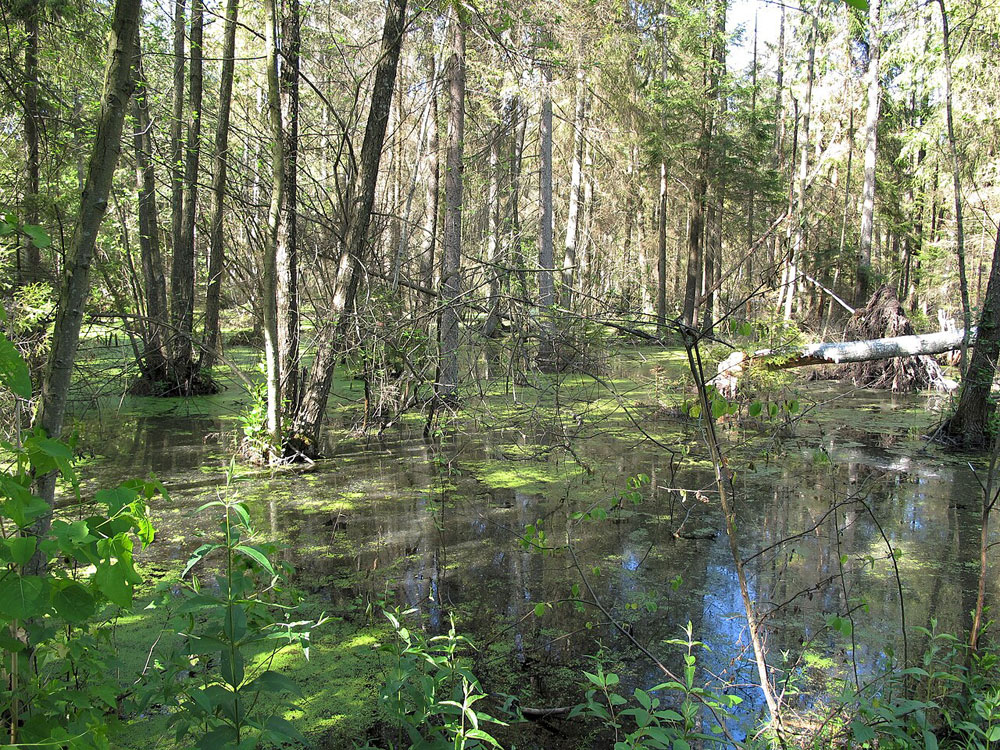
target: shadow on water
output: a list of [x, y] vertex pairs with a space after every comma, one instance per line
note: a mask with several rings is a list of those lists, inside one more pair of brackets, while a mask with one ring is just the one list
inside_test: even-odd
[[[533, 705], [563, 705], [580, 701], [579, 669], [598, 651], [627, 686], [650, 686], [664, 678], [607, 619], [609, 615], [674, 669], [680, 664], [680, 650], [663, 642], [680, 636], [686, 623], [708, 648], [699, 657], [700, 679], [734, 686], [744, 696], [744, 716], [762, 711], [749, 652], [739, 591], [712, 483], [694, 422], [671, 423], [673, 443], [691, 446], [684, 460], [627, 432], [597, 434], [575, 442], [574, 451], [594, 472], [584, 470], [553, 436], [466, 427], [444, 443], [424, 440], [416, 428], [394, 427], [379, 441], [342, 444], [333, 460], [305, 473], [269, 477], [259, 471], [235, 485], [260, 527], [288, 544], [284, 554], [296, 566], [302, 587], [325, 600], [333, 613], [386, 596], [398, 606], [420, 610], [430, 631], [446, 631], [451, 615], [482, 649], [476, 661], [484, 682], [495, 692], [516, 692]], [[740, 540], [757, 603], [766, 617], [767, 648], [783, 689], [805, 707], [819, 700], [835, 679], [851, 678], [855, 659], [862, 679], [901, 662], [904, 647], [896, 569], [902, 589], [911, 664], [922, 646], [915, 628], [936, 619], [940, 630], [960, 633], [974, 604], [977, 564], [979, 486], [967, 465], [945, 456], [916, 453], [921, 444], [908, 438], [927, 401], [866, 393], [850, 395], [826, 383], [809, 391], [816, 400], [837, 399], [822, 420], [805, 420], [796, 436], [781, 443], [735, 433]], [[191, 531], [212, 527], [211, 519], [192, 518], [191, 511], [217, 491], [229, 456], [220, 437], [234, 422], [204, 414], [139, 416], [125, 412], [96, 426], [81, 422], [82, 433], [99, 435], [101, 459], [84, 470], [91, 482], [105, 485], [126, 477], [153, 473], [172, 489], [172, 504], [159, 509], [161, 536], [149, 555], [182, 560], [201, 542]], [[650, 476], [639, 503], [613, 500], [638, 473]], [[853, 612], [854, 639], [828, 626], [830, 616]], [[599, 504], [612, 510], [604, 520], [567, 522]], [[524, 545], [527, 529], [540, 524], [547, 541]], [[606, 611], [588, 603], [581, 571]], [[580, 567], [562, 549], [570, 539]]]

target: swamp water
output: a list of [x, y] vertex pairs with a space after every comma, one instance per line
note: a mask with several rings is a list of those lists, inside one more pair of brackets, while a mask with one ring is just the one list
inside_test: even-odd
[[[609, 616], [676, 672], [682, 649], [663, 641], [682, 637], [685, 624], [708, 649], [699, 652], [698, 682], [742, 695], [741, 715], [750, 718], [762, 710], [734, 568], [698, 423], [669, 410], [649, 408], [649, 393], [622, 395], [611, 408], [589, 410], [587, 393], [567, 390], [559, 404], [508, 414], [513, 396], [494, 397], [489, 407], [456, 421], [435, 439], [424, 439], [415, 421], [390, 428], [377, 440], [332, 430], [331, 459], [302, 472], [244, 471], [232, 485], [264, 535], [284, 542], [283, 556], [297, 568], [297, 583], [329, 613], [363, 629], [365, 604], [385, 599], [402, 609], [415, 608], [430, 633], [447, 632], [450, 616], [478, 647], [474, 669], [489, 692], [518, 695], [524, 706], [564, 706], [580, 702], [586, 687], [581, 670], [595, 671], [589, 656], [600, 652], [606, 670], [622, 675], [623, 695], [666, 679], [609, 620]], [[738, 525], [754, 598], [764, 613], [769, 662], [788, 670], [782, 685], [799, 707], [819, 706], [832, 681], [853, 675], [852, 654], [862, 680], [900, 662], [905, 649], [912, 665], [924, 645], [915, 628], [936, 619], [939, 631], [962, 632], [975, 601], [980, 486], [964, 460], [923, 448], [919, 433], [933, 423], [938, 402], [925, 396], [900, 397], [827, 383], [801, 385], [796, 393], [805, 411], [791, 433], [768, 423], [757, 427], [719, 426], [736, 474]], [[144, 559], [164, 569], [180, 568], [218, 520], [192, 511], [221, 491], [230, 457], [223, 435], [236, 429], [237, 396], [181, 401], [133, 399], [82, 414], [76, 424], [96, 458], [84, 467], [85, 487], [109, 486], [128, 477], [155, 474], [170, 490], [170, 502], [153, 508], [159, 534]], [[497, 733], [521, 747], [605, 747], [608, 739], [586, 739], [556, 722]], [[348, 747], [357, 726], [338, 726], [344, 711], [332, 704], [309, 709], [328, 747]], [[367, 677], [355, 697], [374, 720], [378, 678]], [[831, 616], [853, 610], [854, 640], [827, 625]], [[648, 476], [631, 498], [629, 477]], [[593, 521], [572, 517], [602, 507]], [[359, 638], [357, 649], [372, 650], [372, 638]], [[998, 582], [991, 578], [987, 595], [995, 602]], [[902, 612], [895, 568], [904, 594]]]

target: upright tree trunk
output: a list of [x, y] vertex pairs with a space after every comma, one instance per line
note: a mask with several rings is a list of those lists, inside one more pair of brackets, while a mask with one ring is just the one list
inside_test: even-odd
[[813, 11], [810, 36], [805, 106], [802, 117], [802, 145], [799, 156], [800, 158], [797, 197], [793, 222], [794, 228], [794, 237], [788, 258], [783, 315], [785, 320], [791, 320], [796, 287], [798, 283], [798, 264], [804, 261], [803, 255], [806, 244], [806, 199], [810, 144], [810, 122], [815, 65], [815, 53], [818, 42], [818, 19], [819, 7]]
[[[751, 110], [750, 114], [752, 126], [756, 129], [757, 123], [758, 67], [758, 23], [757, 12], [755, 11], [752, 57], [751, 68]], [[754, 241], [755, 233], [755, 214], [756, 182], [750, 185], [747, 210], [747, 226], [746, 247], [751, 247]], [[744, 278], [749, 286], [753, 288], [753, 253], [748, 253], [746, 259], [744, 270]]]
[[[853, 166], [855, 131], [853, 102], [848, 102], [849, 115], [848, 138], [848, 157], [846, 169], [843, 210], [841, 220], [840, 236], [837, 257], [837, 266], [832, 287], [836, 291], [837, 282], [841, 269], [842, 258], [845, 246], [850, 202], [851, 186], [853, 175]], [[823, 328], [824, 335], [832, 319], [835, 299], [830, 295]]]
[[[971, 309], [969, 296], [965, 254], [965, 244], [960, 164], [953, 120], [952, 69], [952, 62], [949, 21], [944, 0], [938, 0], [942, 18], [943, 52], [945, 67], [945, 96], [947, 131], [953, 178], [954, 202], [954, 209], [956, 225], [956, 252], [958, 263], [964, 330], [969, 331], [971, 324]], [[963, 344], [961, 366], [963, 373], [967, 370], [967, 342]]]
[[276, 241], [276, 295], [278, 362], [281, 394], [283, 406], [292, 415], [298, 404], [299, 320], [297, 248], [297, 170], [298, 148], [300, 27], [299, 0], [283, 0], [281, 27], [281, 56], [279, 68], [279, 84], [283, 147], [282, 167], [284, 171]]
[[[716, 276], [721, 276], [722, 254], [722, 229], [725, 182], [723, 171], [719, 165], [721, 154], [719, 147], [715, 147], [716, 153], [710, 153], [708, 173], [712, 182], [712, 201], [708, 208], [708, 221], [706, 237], [708, 246], [705, 255], [705, 284], [706, 290], [703, 317], [703, 330], [710, 332], [714, 329]], [[717, 0], [715, 8], [715, 37], [713, 41], [712, 67], [710, 75], [710, 88], [708, 94], [713, 113], [712, 121], [713, 141], [721, 142], [714, 130], [722, 128], [722, 117], [727, 103], [719, 80], [726, 70], [726, 30], [727, 0]]]
[[880, 0], [871, 0], [869, 4], [869, 54], [867, 106], [865, 128], [865, 147], [860, 245], [860, 252], [855, 299], [856, 307], [865, 305], [871, 290], [873, 233], [874, 221], [877, 153], [877, 128], [879, 119], [881, 99], [880, 60]]
[[[25, 40], [23, 97], [24, 109], [24, 129], [27, 181], [24, 199], [23, 221], [28, 224], [39, 223], [40, 175], [38, 86], [38, 45], [40, 0], [29, 0], [24, 19]], [[20, 278], [26, 282], [40, 279], [41, 257], [39, 249], [33, 242], [23, 241], [20, 248], [19, 263]]]
[[[272, 165], [272, 186], [267, 224], [267, 235], [264, 249], [262, 283], [262, 307], [264, 328], [265, 375], [267, 406], [267, 427], [274, 450], [279, 450], [282, 443], [282, 399], [279, 351], [278, 290], [278, 276], [277, 257], [286, 172], [285, 163], [285, 142], [279, 78], [278, 16], [274, 0], [265, 0], [267, 87], [267, 108], [271, 133]], [[278, 455], [266, 457], [274, 462]]]
[[577, 72], [577, 85], [575, 99], [570, 192], [568, 210], [561, 283], [562, 287], [561, 305], [569, 310], [573, 308], [573, 291], [577, 260], [577, 250], [584, 143], [584, 137], [587, 97], [586, 80], [582, 69]]
[[228, 166], [228, 140], [234, 72], [236, 36], [239, 0], [227, 0], [226, 4], [219, 100], [219, 113], [215, 135], [214, 168], [211, 189], [212, 199], [210, 233], [210, 250], [205, 315], [205, 332], [202, 356], [202, 367], [211, 367], [222, 352], [220, 326], [221, 289], [225, 268], [224, 220], [226, 187]]
[[[774, 137], [773, 166], [777, 172], [784, 173], [783, 157], [785, 137], [785, 117], [783, 96], [784, 92], [785, 44], [785, 6], [782, 5], [780, 18], [775, 99], [775, 120], [776, 124]], [[774, 232], [773, 242], [769, 244], [768, 266], [773, 269], [777, 258], [781, 257], [781, 232]], [[790, 200], [788, 209], [792, 209]]]
[[317, 349], [292, 427], [290, 447], [307, 455], [318, 455], [318, 442], [337, 359], [338, 339], [344, 340], [360, 277], [359, 265], [367, 255], [368, 233], [377, 184], [378, 174], [405, 27], [406, 0], [389, 0], [383, 30], [380, 54], [372, 86], [372, 94], [359, 163], [359, 170], [348, 217], [344, 252], [349, 261], [347, 268], [349, 278], [340, 280], [343, 285], [341, 322], [336, 326], [328, 326], [321, 332]]
[[[690, 218], [688, 232], [688, 253], [683, 318], [685, 325], [694, 326], [697, 322], [697, 302], [700, 295], [699, 287], [704, 267], [705, 214], [707, 205], [713, 124], [713, 106], [707, 98], [702, 113], [695, 183], [690, 202]], [[707, 80], [714, 75], [706, 69], [705, 73]]]
[[498, 126], [490, 141], [487, 199], [487, 252], [488, 296], [486, 301], [487, 315], [482, 327], [482, 335], [487, 338], [493, 338], [499, 334], [502, 284], [503, 274], [500, 267], [504, 253], [505, 243], [501, 241], [502, 226], [500, 153], [505, 138], [509, 137], [510, 123], [506, 109], [501, 110], [502, 105], [498, 101], [496, 105], [498, 120]]
[[195, 228], [197, 212], [197, 188], [199, 168], [203, 73], [203, 52], [202, 47], [204, 12], [204, 0], [192, 0], [192, 11], [190, 28], [189, 117], [185, 154], [181, 231], [180, 242], [174, 248], [171, 282], [173, 309], [172, 323], [177, 337], [174, 366], [178, 389], [183, 394], [190, 394], [193, 384], [193, 331], [195, 264]]
[[552, 156], [552, 135], [551, 64], [545, 60], [541, 67], [542, 76], [541, 93], [541, 109], [539, 125], [539, 152], [540, 163], [539, 204], [540, 226], [539, 230], [538, 281], [538, 303], [542, 317], [538, 363], [544, 369], [554, 366], [554, 343], [550, 315], [555, 302], [554, 277], [553, 206], [552, 179], [553, 175]]
[[445, 209], [442, 242], [442, 262], [440, 291], [441, 303], [439, 338], [440, 342], [439, 371], [436, 391], [439, 398], [450, 401], [456, 398], [458, 389], [459, 317], [458, 299], [461, 289], [461, 229], [463, 202], [463, 161], [465, 105], [465, 26], [461, 11], [457, 8], [452, 26], [452, 50], [448, 65], [448, 77], [449, 95], [446, 152]]
[[[171, 321], [175, 326], [178, 314], [175, 310], [178, 304], [175, 283], [176, 266], [178, 262], [176, 255], [182, 243], [184, 180], [184, 152], [183, 133], [185, 104], [186, 36], [185, 26], [186, 22], [185, 0], [174, 0], [172, 78], [173, 82], [172, 115], [170, 123], [170, 160], [168, 166], [170, 177], [170, 191], [171, 223], [170, 246], [172, 255], [171, 268]], [[171, 350], [180, 349], [179, 345], [173, 345]], [[171, 334], [176, 337], [176, 330]]]
[[423, 286], [428, 289], [435, 289], [435, 255], [438, 224], [440, 175], [439, 168], [438, 103], [437, 75], [434, 56], [427, 54], [429, 80], [433, 88], [431, 94], [431, 106], [428, 142], [428, 150], [424, 160], [424, 237], [421, 255], [421, 276]]
[[657, 328], [659, 335], [663, 335], [666, 331], [666, 302], [667, 228], [667, 168], [665, 160], [660, 162], [660, 170], [659, 196], [657, 216], [658, 228], [656, 312]]
[[170, 360], [168, 314], [165, 277], [160, 243], [158, 210], [156, 200], [156, 186], [152, 142], [152, 124], [148, 109], [147, 84], [142, 68], [141, 47], [137, 34], [135, 72], [136, 91], [133, 100], [133, 110], [136, 126], [133, 141], [136, 164], [136, 179], [138, 199], [139, 240], [142, 272], [145, 288], [146, 315], [143, 360], [140, 364], [145, 377], [154, 382], [165, 382], [168, 376], [167, 368]]
[[[946, 421], [944, 432], [966, 450], [985, 450], [995, 437], [992, 433], [991, 423], [995, 410], [995, 405], [991, 398], [991, 392], [1000, 353], [1000, 230], [998, 228], [988, 284], [978, 327], [972, 359], [966, 375], [963, 379], [959, 403], [953, 416]], [[968, 340], [969, 331], [963, 337], [963, 347]]]
[[[137, 27], [141, 9], [140, 0], [117, 0], [114, 7], [109, 45], [109, 56], [93, 148], [81, 197], [80, 207], [66, 259], [56, 312], [50, 351], [42, 384], [39, 405], [33, 422], [52, 438], [59, 438], [63, 427], [69, 389], [87, 297], [90, 289], [89, 274], [98, 232], [107, 208], [111, 186], [120, 151], [124, 117], [134, 83], [132, 69], [136, 56]], [[51, 506], [54, 497], [55, 475], [50, 474], [39, 479], [39, 493]], [[46, 515], [35, 526], [40, 535], [49, 529], [52, 516]], [[40, 570], [43, 564], [36, 556], [31, 567]]]

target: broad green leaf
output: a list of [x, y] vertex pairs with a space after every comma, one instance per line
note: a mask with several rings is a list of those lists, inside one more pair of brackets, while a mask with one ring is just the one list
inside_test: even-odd
[[18, 565], [24, 565], [30, 560], [36, 549], [36, 537], [32, 536], [19, 536], [4, 540], [4, 544], [7, 548], [10, 554], [10, 559]]
[[271, 576], [275, 575], [275, 571], [269, 560], [260, 550], [255, 547], [247, 545], [239, 545], [234, 549], [254, 561], [266, 570]]
[[48, 248], [51, 244], [51, 240], [49, 236], [42, 227], [36, 225], [24, 224], [21, 228], [24, 234], [28, 236], [35, 247], [39, 249]]
[[875, 739], [876, 735], [875, 731], [866, 724], [858, 720], [853, 720], [850, 725], [851, 731], [856, 742], [861, 743], [865, 743]]
[[25, 399], [31, 398], [32, 390], [29, 370], [17, 348], [0, 332], [0, 382], [14, 394]]
[[303, 745], [309, 745], [308, 741], [290, 722], [283, 718], [276, 716], [270, 716], [265, 723], [265, 728], [279, 743], [283, 741], [291, 741], [299, 743]]
[[535, 604], [534, 609], [534, 613], [536, 617], [542, 617], [545, 613], [546, 608], [544, 603], [540, 602]]
[[271, 670], [267, 670], [261, 674], [247, 686], [247, 690], [256, 690], [271, 693], [290, 693], [298, 697], [302, 697], [302, 689], [298, 684], [286, 676], [278, 672]]
[[0, 474], [0, 492], [2, 515], [12, 520], [18, 527], [23, 528], [29, 525], [37, 518], [49, 511], [49, 506], [45, 501], [31, 494], [29, 490], [12, 477]]
[[712, 409], [712, 415], [715, 420], [725, 415], [728, 404], [724, 399], [717, 398], [712, 401], [711, 407]]
[[236, 604], [228, 609], [223, 619], [223, 630], [226, 636], [233, 641], [239, 641], [247, 633], [247, 620], [245, 612], [242, 605]]
[[46, 596], [46, 580], [38, 576], [22, 576], [12, 572], [0, 582], [0, 616], [10, 620], [20, 620], [39, 616], [43, 613]]
[[75, 624], [84, 622], [94, 614], [96, 607], [96, 603], [92, 594], [86, 587], [75, 581], [63, 581], [52, 594], [52, 604], [59, 615], [69, 622]]
[[232, 652], [228, 648], [222, 650], [221, 654], [220, 667], [221, 674], [224, 681], [229, 684], [231, 688], [236, 689], [242, 684], [245, 676], [244, 657], [238, 649]]
[[98, 491], [94, 497], [95, 501], [99, 503], [107, 506], [109, 515], [115, 515], [124, 507], [134, 501], [138, 496], [137, 492], [133, 489], [125, 487], [119, 487], [115, 489], [106, 489]]

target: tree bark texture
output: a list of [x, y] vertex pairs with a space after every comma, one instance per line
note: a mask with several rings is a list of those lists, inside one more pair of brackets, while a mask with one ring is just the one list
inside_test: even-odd
[[202, 366], [211, 368], [222, 352], [220, 325], [221, 295], [225, 260], [224, 218], [225, 208], [225, 196], [229, 158], [228, 152], [229, 126], [234, 76], [236, 36], [239, 0], [227, 0], [226, 4], [219, 100], [219, 112], [215, 135], [214, 167], [211, 188], [212, 199], [209, 241], [210, 249], [205, 314], [205, 332], [202, 355]]
[[336, 326], [328, 326], [322, 331], [292, 427], [289, 443], [293, 449], [307, 455], [318, 455], [318, 442], [337, 360], [338, 342], [345, 339], [348, 328], [347, 321], [350, 316], [361, 275], [361, 265], [367, 256], [368, 233], [377, 184], [379, 166], [394, 89], [399, 58], [403, 42], [405, 26], [406, 0], [390, 0], [386, 13], [381, 44], [381, 53], [374, 77], [371, 100], [360, 157], [360, 165], [349, 214], [344, 252], [348, 261], [346, 272], [349, 278], [339, 280], [343, 290], [339, 295], [341, 315]]
[[873, 229], [874, 225], [877, 149], [877, 130], [882, 96], [880, 74], [880, 0], [872, 0], [869, 4], [869, 56], [867, 102], [865, 126], [865, 152], [864, 157], [860, 251], [855, 298], [856, 305], [863, 305], [868, 299], [871, 288]]
[[184, 181], [184, 154], [183, 129], [185, 105], [186, 35], [186, 17], [185, 0], [175, 0], [173, 23], [173, 45], [172, 76], [173, 84], [172, 115], [170, 123], [170, 160], [168, 166], [170, 177], [170, 193], [171, 221], [170, 246], [172, 255], [171, 270], [171, 320], [174, 325], [177, 319], [177, 313], [173, 310], [177, 304], [176, 300], [175, 275], [176, 253], [182, 242]]
[[[282, 400], [279, 355], [277, 292], [278, 280], [277, 251], [285, 175], [285, 143], [279, 79], [278, 19], [275, 0], [265, 0], [267, 87], [267, 109], [271, 134], [272, 166], [272, 187], [267, 222], [267, 235], [264, 250], [262, 283], [264, 338], [267, 428], [273, 448], [277, 450], [282, 441]], [[274, 460], [278, 457], [271, 455], [269, 459]]]
[[152, 136], [152, 122], [149, 114], [146, 79], [143, 72], [140, 42], [137, 35], [135, 71], [136, 90], [133, 100], [133, 115], [137, 124], [133, 142], [136, 165], [136, 180], [138, 195], [138, 208], [140, 259], [145, 290], [145, 309], [146, 315], [143, 359], [140, 363], [144, 376], [152, 382], [165, 381], [168, 376], [167, 368], [171, 357], [168, 344], [170, 340], [165, 276], [160, 241]]
[[465, 27], [461, 11], [457, 10], [452, 26], [452, 49], [448, 64], [448, 79], [449, 93], [446, 152], [445, 207], [442, 241], [441, 300], [437, 394], [442, 400], [453, 400], [457, 397], [459, 370], [459, 328], [460, 318], [459, 297], [461, 293], [461, 266], [465, 108]]
[[[78, 214], [66, 259], [54, 324], [51, 347], [42, 385], [39, 405], [34, 421], [51, 437], [58, 438], [63, 427], [69, 388], [80, 335], [85, 302], [90, 289], [90, 270], [98, 232], [108, 206], [110, 190], [120, 151], [124, 117], [135, 80], [131, 70], [136, 56], [137, 30], [141, 7], [139, 0], [117, 0], [113, 12], [107, 66], [93, 149], [89, 162]], [[40, 479], [39, 494], [52, 506], [56, 477], [52, 474]], [[45, 534], [50, 524], [51, 516], [41, 518], [37, 530]]]
[[276, 244], [276, 295], [278, 362], [283, 408], [294, 414], [299, 398], [298, 368], [299, 352], [299, 315], [297, 243], [298, 239], [297, 216], [297, 180], [299, 113], [300, 0], [283, 0], [281, 18], [281, 55], [279, 63], [279, 86], [283, 145], [282, 150], [283, 188], [280, 199]]
[[958, 406], [954, 414], [946, 423], [945, 433], [967, 450], [981, 450], [987, 448], [995, 436], [990, 422], [996, 409], [990, 398], [1000, 350], [1000, 231], [998, 229], [986, 295], [979, 322], [973, 355], [963, 382]]
[[[26, 8], [24, 21], [25, 39], [23, 100], [24, 106], [24, 129], [27, 183], [25, 189], [23, 222], [34, 225], [39, 223], [40, 177], [38, 87], [38, 47], [40, 0], [31, 0]], [[19, 264], [20, 278], [28, 282], [38, 280], [41, 275], [41, 255], [37, 246], [26, 238], [20, 248]]]
[[587, 102], [587, 85], [584, 72], [580, 69], [577, 73], [577, 82], [575, 98], [570, 189], [561, 283], [562, 288], [560, 305], [567, 309], [573, 309], [573, 291], [577, 262], [577, 247], [579, 231], [580, 200], [582, 177], [582, 166], [584, 151], [584, 137]]
[[173, 308], [172, 322], [177, 340], [174, 349], [174, 373], [180, 393], [190, 393], [193, 373], [193, 332], [195, 265], [195, 228], [197, 213], [197, 189], [199, 166], [203, 84], [203, 54], [204, 0], [192, 0], [190, 30], [189, 98], [188, 127], [184, 151], [184, 165], [181, 232], [178, 244], [174, 247], [171, 284]]
[[[966, 331], [971, 327], [971, 309], [969, 297], [965, 252], [964, 220], [962, 202], [962, 187], [958, 149], [954, 128], [952, 84], [952, 58], [949, 20], [944, 0], [938, 0], [942, 18], [943, 52], [945, 67], [945, 97], [947, 132], [953, 179], [954, 205], [956, 228], [956, 254], [958, 265], [963, 319]], [[967, 360], [967, 342], [962, 349], [962, 368], [964, 373]]]
[[547, 319], [551, 308], [555, 303], [554, 270], [553, 215], [552, 113], [551, 85], [552, 79], [551, 64], [546, 61], [541, 64], [542, 79], [541, 88], [541, 110], [539, 124], [539, 158], [540, 162], [539, 183], [539, 212], [540, 218], [538, 267], [538, 302], [542, 318], [538, 359], [540, 366], [544, 369], [554, 365], [554, 346], [552, 326]]

